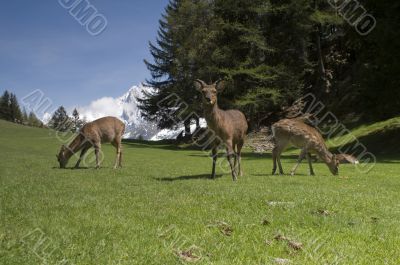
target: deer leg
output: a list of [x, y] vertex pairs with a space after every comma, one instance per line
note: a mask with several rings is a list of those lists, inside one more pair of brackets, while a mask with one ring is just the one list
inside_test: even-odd
[[292, 177], [295, 173], [295, 172], [302, 161], [306, 155], [307, 153], [307, 149], [304, 148], [302, 149], [297, 162], [295, 166], [293, 168], [291, 172]]
[[275, 144], [275, 145], [272, 152], [273, 162], [273, 168], [272, 175], [276, 174], [277, 164], [279, 168], [279, 174], [282, 175], [284, 174], [280, 158], [282, 152], [288, 144], [287, 141], [280, 140], [279, 142], [277, 138], [274, 138]]
[[279, 171], [280, 175], [284, 175], [284, 174], [280, 158], [281, 154], [282, 153], [278, 153], [277, 157], [277, 161], [279, 169]]
[[237, 175], [238, 171], [237, 169], [238, 169], [237, 163], [238, 164], [237, 149], [237, 145], [235, 144], [233, 145], [234, 155], [234, 169]]
[[122, 168], [122, 146], [120, 143], [120, 147], [119, 160], [119, 167]]
[[238, 168], [239, 174], [242, 178], [243, 174], [243, 173], [241, 165], [241, 152], [244, 142], [242, 139], [237, 146], [237, 150], [238, 162]]
[[75, 165], [76, 170], [78, 168], [79, 168], [80, 163], [82, 159], [85, 154], [90, 148], [90, 146], [85, 146], [82, 150], [80, 154], [80, 156], [76, 164]]
[[213, 147], [212, 152], [213, 163], [212, 167], [212, 171], [211, 178], [214, 179], [215, 179], [215, 170], [218, 153], [217, 147]]
[[232, 145], [232, 142], [228, 142], [227, 145], [227, 156], [229, 164], [230, 164], [231, 170], [233, 181], [235, 181], [237, 180], [237, 176], [236, 171], [234, 167], [233, 155], [234, 157], [235, 155]]
[[272, 151], [273, 167], [272, 171], [272, 175], [275, 175], [277, 167], [277, 147], [275, 146]]
[[99, 158], [101, 145], [100, 144], [96, 144], [94, 145], [96, 160], [96, 169], [99, 169], [100, 167], [100, 160]]
[[114, 169], [118, 169], [116, 168], [120, 165], [121, 161], [121, 145], [119, 141], [117, 140], [112, 143], [113, 145], [114, 146], [115, 146], [117, 153], [116, 152], [116, 157], [114, 165]]
[[310, 153], [308, 153], [307, 156], [307, 158], [309, 166], [309, 173], [312, 177], [313, 176], [315, 175], [313, 170], [312, 163], [312, 158]]

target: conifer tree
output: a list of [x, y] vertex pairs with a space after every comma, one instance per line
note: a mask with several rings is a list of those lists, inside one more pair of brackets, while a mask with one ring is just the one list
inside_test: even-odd
[[58, 131], [65, 132], [71, 130], [71, 129], [73, 125], [70, 117], [68, 116], [66, 111], [64, 107], [62, 106], [60, 106], [55, 112], [49, 122], [49, 127], [50, 127]]
[[28, 122], [30, 126], [35, 127], [42, 127], [43, 125], [42, 123], [37, 117], [34, 113], [35, 112], [30, 112], [28, 118]]
[[11, 93], [10, 96], [10, 101], [9, 110], [10, 108], [11, 121], [18, 123], [22, 123], [22, 121], [23, 119], [21, 110], [16, 96], [15, 94]]
[[29, 125], [29, 117], [27, 112], [25, 108], [25, 106], [22, 111], [22, 120], [24, 125]]
[[10, 95], [8, 91], [6, 90], [3, 94], [0, 99], [0, 118], [8, 121], [12, 121], [11, 111], [10, 106]]
[[83, 121], [80, 118], [79, 113], [76, 108], [73, 110], [72, 117], [73, 126], [72, 131], [74, 132], [78, 131], [83, 125]]

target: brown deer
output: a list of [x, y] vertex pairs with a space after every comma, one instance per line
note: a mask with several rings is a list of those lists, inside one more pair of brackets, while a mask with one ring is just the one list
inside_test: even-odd
[[125, 130], [125, 123], [114, 117], [104, 117], [88, 123], [83, 126], [76, 137], [74, 139], [68, 146], [62, 145], [61, 149], [58, 155], [56, 155], [61, 168], [65, 168], [71, 156], [81, 150], [80, 156], [74, 168], [78, 168], [83, 156], [93, 146], [95, 150], [96, 160], [96, 168], [100, 168], [99, 154], [101, 147], [101, 143], [110, 143], [117, 149], [117, 154], [114, 168], [122, 167], [122, 151], [121, 142], [122, 136]]
[[310, 175], [314, 175], [311, 160], [311, 153], [315, 153], [328, 167], [330, 171], [333, 175], [338, 175], [338, 170], [339, 162], [335, 155], [330, 152], [327, 147], [324, 140], [319, 132], [314, 128], [306, 124], [301, 119], [283, 119], [273, 124], [272, 127], [273, 137], [275, 145], [272, 152], [273, 166], [272, 174], [276, 174], [277, 163], [279, 167], [279, 173], [283, 175], [283, 171], [280, 159], [281, 154], [289, 144], [302, 149], [296, 164], [291, 171], [291, 175], [293, 175], [301, 162], [307, 155], [308, 164], [309, 164]]
[[[211, 85], [208, 84], [201, 80], [194, 80], [195, 88], [200, 92], [202, 96], [204, 116], [207, 122], [208, 128], [214, 132], [217, 138], [212, 149], [213, 164], [211, 177], [215, 179], [215, 169], [217, 158], [217, 154], [219, 145], [222, 144], [226, 147], [228, 160], [230, 165], [233, 181], [237, 180], [238, 170], [241, 177], [243, 174], [241, 166], [241, 150], [244, 144], [248, 125], [244, 114], [238, 110], [223, 110], [218, 107], [217, 98], [217, 94], [222, 92], [224, 88], [224, 82], [220, 80]], [[231, 160], [234, 156], [234, 162]]]

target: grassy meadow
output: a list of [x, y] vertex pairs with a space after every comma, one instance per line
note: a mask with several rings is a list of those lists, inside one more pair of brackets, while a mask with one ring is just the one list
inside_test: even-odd
[[[218, 179], [208, 179], [211, 168], [211, 158], [202, 151], [180, 148], [163, 143], [124, 142], [123, 169], [112, 170], [116, 150], [111, 145], [103, 144], [104, 158], [101, 170], [94, 169], [94, 162], [81, 169], [59, 169], [55, 155], [58, 151], [60, 143], [52, 132], [45, 129], [31, 128], [0, 121], [0, 264], [230, 264], [400, 264], [400, 157], [378, 157], [378, 162], [369, 173], [359, 173], [353, 165], [341, 165], [339, 176], [333, 177], [324, 164], [314, 163], [316, 176], [308, 176], [308, 166], [304, 161], [295, 176], [271, 176], [272, 162], [270, 154], [258, 155], [247, 150], [243, 156], [244, 177], [234, 184], [229, 173], [217, 170]], [[297, 158], [290, 152], [283, 156], [283, 169], [288, 173]], [[69, 167], [73, 166], [76, 159], [71, 159]]]

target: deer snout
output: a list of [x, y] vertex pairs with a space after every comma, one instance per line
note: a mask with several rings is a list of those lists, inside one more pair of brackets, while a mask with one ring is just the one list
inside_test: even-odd
[[216, 100], [214, 96], [210, 95], [211, 96], [206, 96], [205, 99], [207, 104], [212, 105], [216, 103]]

